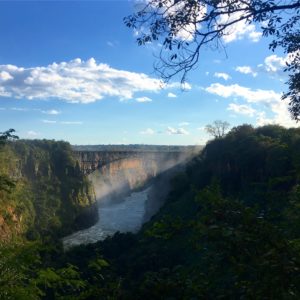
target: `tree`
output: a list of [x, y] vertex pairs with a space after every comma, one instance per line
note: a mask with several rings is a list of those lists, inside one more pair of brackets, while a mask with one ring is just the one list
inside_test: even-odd
[[7, 140], [11, 140], [18, 139], [18, 136], [17, 136], [13, 134], [15, 131], [14, 129], [10, 129], [4, 132], [0, 132], [0, 146], [4, 145]]
[[200, 57], [200, 50], [207, 46], [216, 49], [223, 48], [222, 38], [230, 34], [235, 25], [242, 22], [248, 24], [257, 23], [261, 28], [264, 37], [271, 36], [273, 40], [268, 47], [273, 51], [278, 47], [282, 47], [284, 51], [289, 57], [285, 71], [290, 71], [288, 85], [289, 89], [282, 98], [287, 98], [289, 102], [289, 109], [293, 118], [298, 121], [300, 120], [300, 26], [300, 0], [289, 1], [275, 0], [159, 0], [150, 0], [137, 12], [123, 19], [128, 27], [137, 29], [138, 34], [137, 41], [140, 46], [157, 40], [163, 44], [155, 69], [164, 81], [168, 81], [176, 75], [181, 74], [181, 82], [185, 82], [188, 72], [195, 68]]
[[[0, 191], [4, 191], [8, 192], [12, 191], [10, 190], [15, 187], [15, 183], [6, 175], [0, 175]], [[2, 145], [3, 147], [7, 141], [7, 140], [11, 140], [18, 139], [18, 136], [17, 136], [13, 134], [15, 131], [14, 129], [10, 129], [4, 132], [0, 132], [0, 149]]]
[[216, 120], [211, 124], [206, 125], [205, 129], [207, 132], [209, 134], [215, 138], [222, 138], [226, 133], [230, 127], [230, 125], [228, 122], [219, 120]]

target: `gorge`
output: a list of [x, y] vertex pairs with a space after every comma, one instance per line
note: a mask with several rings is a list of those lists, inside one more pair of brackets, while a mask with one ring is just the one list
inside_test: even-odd
[[89, 243], [104, 239], [108, 236], [110, 236], [117, 232], [137, 232], [141, 227], [144, 222], [149, 220], [158, 210], [163, 203], [165, 197], [169, 190], [169, 182], [172, 175], [182, 169], [184, 164], [195, 155], [197, 150], [193, 147], [188, 147], [174, 148], [170, 151], [159, 149], [148, 149], [138, 150], [123, 146], [123, 149], [88, 151], [75, 151], [75, 156], [79, 164], [81, 171], [88, 176], [94, 187], [98, 209], [99, 221], [91, 227], [81, 230], [63, 238], [64, 247], [66, 248], [84, 243]]
[[[87, 149], [75, 149], [69, 143], [44, 140], [6, 142], [5, 146], [0, 147], [0, 240], [0, 299], [81, 299], [85, 300], [100, 299], [140, 300], [147, 299], [299, 299], [300, 275], [299, 237], [300, 161], [300, 129], [287, 129], [273, 125], [254, 128], [248, 124], [233, 128], [225, 137], [210, 141], [202, 151], [186, 164], [184, 159], [180, 162], [177, 157], [193, 157], [189, 151], [185, 151], [174, 159], [174, 153], [150, 154], [146, 152], [166, 152], [163, 148], [144, 151], [145, 146], [132, 146], [129, 152], [124, 146], [97, 147], [91, 146]], [[112, 152], [111, 158], [106, 154], [106, 164], [101, 156], [103, 150]], [[78, 158], [75, 151], [86, 152]], [[92, 157], [96, 159], [85, 162], [81, 160]]]

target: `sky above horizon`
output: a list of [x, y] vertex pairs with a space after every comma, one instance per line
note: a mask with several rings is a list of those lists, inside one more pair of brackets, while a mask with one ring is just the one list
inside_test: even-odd
[[258, 26], [241, 24], [232, 30], [223, 40], [226, 51], [213, 51], [207, 48], [202, 51], [198, 67], [188, 74], [188, 82], [183, 90], [176, 78], [163, 88], [153, 69], [154, 55], [159, 50], [160, 44], [150, 44], [140, 48], [135, 41], [135, 32], [124, 25], [123, 18], [133, 12], [136, 4], [134, 1], [0, 1], [0, 132], [13, 127], [20, 138], [65, 140], [73, 144], [152, 144], [185, 145], [204, 144], [209, 138], [204, 129], [206, 125], [218, 119], [226, 121], [235, 126], [247, 123], [257, 127], [266, 124], [277, 124], [287, 127], [297, 126], [296, 122], [292, 121], [287, 109], [287, 103], [281, 100], [282, 92], [286, 91], [287, 76], [283, 71], [286, 59], [284, 54], [279, 51], [273, 53], [268, 48], [269, 40], [261, 36], [261, 31]]

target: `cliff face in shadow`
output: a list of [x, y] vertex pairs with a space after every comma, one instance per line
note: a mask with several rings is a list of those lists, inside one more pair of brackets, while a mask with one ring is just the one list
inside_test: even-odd
[[163, 176], [160, 174], [173, 174], [174, 171], [167, 172], [174, 169], [190, 158], [190, 153], [179, 153], [168, 155], [164, 153], [163, 155], [151, 155], [147, 154], [143, 155], [140, 152], [139, 155], [128, 158], [117, 160], [107, 164], [101, 167], [89, 175], [89, 177], [93, 183], [96, 195], [96, 198], [99, 202], [108, 197], [117, 199], [116, 198], [129, 193], [130, 191], [139, 189], [143, 187], [156, 177], [165, 178], [165, 186], [171, 175]]
[[[74, 230], [91, 225], [96, 221], [97, 217], [96, 210], [91, 208], [95, 205], [95, 198], [93, 188], [87, 178], [81, 173], [78, 165], [74, 159], [72, 149], [68, 143], [43, 140], [44, 141], [35, 140], [33, 141], [20, 141], [9, 143], [0, 149], [0, 174], [2, 178], [6, 176], [15, 183], [15, 187], [7, 190], [0, 190], [0, 241], [8, 241], [14, 237], [26, 237], [33, 240], [44, 236], [61, 236]], [[82, 217], [88, 215], [88, 218]]]
[[147, 181], [152, 178], [156, 176], [158, 171], [158, 167], [155, 161], [148, 161], [141, 159], [134, 158], [130, 159], [127, 159], [116, 161], [102, 167], [89, 175], [89, 177], [93, 183], [97, 201], [102, 201], [106, 198], [113, 198], [115, 199], [120, 197], [123, 195], [129, 194], [131, 190], [137, 189], [144, 186]]

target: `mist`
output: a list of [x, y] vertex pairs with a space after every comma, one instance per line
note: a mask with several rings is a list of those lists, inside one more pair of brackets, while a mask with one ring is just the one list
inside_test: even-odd
[[97, 201], [98, 207], [99, 221], [93, 226], [87, 229], [79, 231], [63, 239], [65, 248], [81, 244], [92, 243], [112, 235], [117, 232], [137, 232], [160, 208], [163, 205], [170, 188], [170, 181], [174, 174], [182, 169], [187, 161], [193, 157], [194, 152], [181, 153], [177, 152], [170, 155], [153, 156], [148, 153], [139, 157], [128, 158], [115, 161], [103, 166], [92, 173], [88, 177], [92, 181]]

